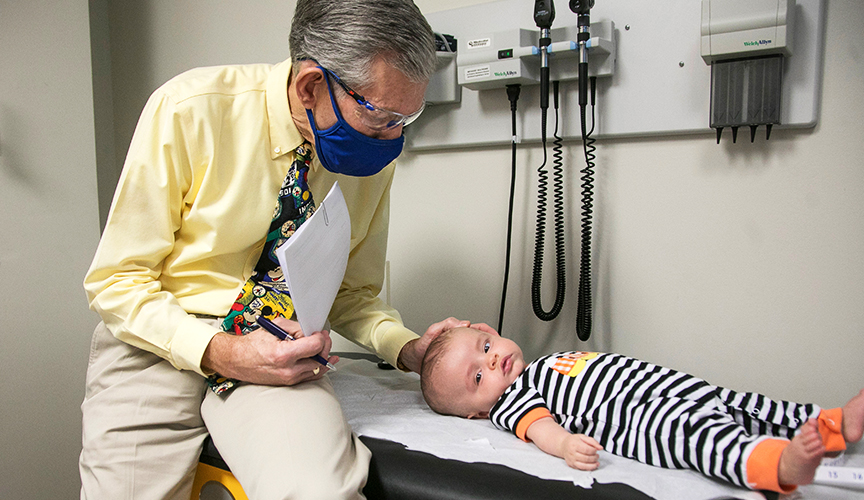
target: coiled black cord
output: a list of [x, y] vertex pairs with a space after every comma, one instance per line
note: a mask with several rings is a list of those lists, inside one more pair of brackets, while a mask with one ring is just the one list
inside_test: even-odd
[[[545, 243], [546, 213], [548, 174], [545, 168], [547, 162], [546, 145], [546, 129], [547, 111], [545, 107], [541, 109], [541, 126], [543, 153], [543, 163], [538, 169], [538, 206], [535, 239], [535, 247], [531, 294], [533, 311], [538, 318], [544, 321], [550, 321], [556, 318], [562, 309], [566, 290], [564, 234], [563, 172], [560, 151], [556, 151], [555, 160], [553, 164], [553, 206], [555, 237], [556, 263], [556, 297], [552, 308], [549, 312], [544, 311], [541, 301], [541, 292], [542, 270]], [[558, 81], [553, 86], [555, 115], [556, 119], [555, 126], [556, 147], [560, 147], [560, 140], [557, 136], [558, 128]]]
[[[563, 179], [562, 175], [563, 163], [563, 138], [558, 135], [559, 127], [559, 117], [558, 113], [559, 107], [559, 81], [553, 81], [553, 91], [555, 115], [556, 120], [553, 135], [553, 162], [556, 179], [560, 178], [561, 184], [555, 184], [555, 194], [560, 193], [563, 197]], [[556, 206], [556, 211], [560, 207], [563, 216], [563, 205]]]
[[505, 267], [497, 332], [501, 335], [503, 327], [503, 320], [509, 277], [512, 231], [512, 227], [514, 204], [516, 169], [516, 148], [517, 142], [516, 117], [517, 103], [521, 88], [521, 84], [513, 84], [505, 86], [511, 110], [512, 151], [511, 168], [511, 178], [509, 198], [508, 223], [506, 246]]
[[592, 77], [590, 81], [591, 87], [591, 129], [587, 133], [586, 114], [586, 109], [584, 105], [580, 106], [580, 116], [583, 144], [586, 166], [581, 172], [582, 188], [581, 249], [580, 268], [580, 275], [578, 291], [577, 322], [577, 335], [580, 340], [585, 341], [590, 337], [592, 327], [591, 268], [591, 248], [593, 207], [594, 155], [596, 138], [591, 137], [594, 130], [595, 119], [594, 106], [596, 91], [596, 77]]

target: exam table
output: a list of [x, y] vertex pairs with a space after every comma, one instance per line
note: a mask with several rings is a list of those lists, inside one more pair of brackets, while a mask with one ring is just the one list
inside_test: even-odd
[[[511, 434], [494, 428], [488, 420], [469, 420], [438, 415], [431, 411], [422, 399], [418, 375], [394, 370], [370, 353], [337, 352], [340, 358], [336, 371], [329, 375], [348, 422], [372, 453], [369, 476], [364, 492], [369, 500], [484, 500], [521, 499], [712, 500], [727, 499], [758, 500], [863, 499], [864, 491], [820, 485], [809, 485], [788, 496], [746, 490], [704, 476], [694, 471], [661, 469], [601, 452], [601, 468], [588, 472], [571, 469], [562, 460], [544, 453], [531, 444], [523, 442]], [[220, 457], [209, 439], [201, 459], [219, 467]], [[226, 493], [221, 496], [199, 496], [206, 500], [241, 499], [245, 497]], [[851, 456], [864, 465], [864, 446]]]
[[[482, 500], [527, 499], [542, 498], [557, 499], [561, 498], [593, 500], [648, 500], [652, 498], [624, 484], [608, 484], [599, 488], [585, 489], [564, 481], [548, 481], [502, 466], [482, 463], [468, 464], [454, 460], [441, 459], [431, 454], [408, 450], [402, 444], [386, 440], [360, 436], [361, 440], [372, 452], [368, 481], [363, 491], [369, 500]], [[204, 500], [249, 500], [208, 436], [203, 450], [192, 498]], [[204, 466], [210, 472], [202, 475]]]
[[369, 477], [364, 492], [369, 499], [429, 500], [458, 499], [487, 500], [544, 498], [549, 499], [622, 499], [647, 500], [651, 498], [627, 485], [614, 483], [587, 489], [566, 481], [544, 480], [504, 466], [482, 463], [468, 464], [454, 460], [442, 459], [430, 454], [408, 450], [400, 443], [362, 436], [360, 438], [372, 452]]

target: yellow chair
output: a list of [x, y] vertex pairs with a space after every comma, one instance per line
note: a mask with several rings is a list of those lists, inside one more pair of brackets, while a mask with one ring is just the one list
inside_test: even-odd
[[205, 441], [203, 450], [200, 458], [192, 488], [191, 500], [249, 500], [239, 483], [221, 457], [209, 436]]

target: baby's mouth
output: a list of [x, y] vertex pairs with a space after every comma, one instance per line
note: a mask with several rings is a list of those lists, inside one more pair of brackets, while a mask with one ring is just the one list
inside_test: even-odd
[[501, 363], [502, 371], [505, 375], [509, 374], [510, 370], [512, 367], [512, 355], [507, 355], [502, 361]]

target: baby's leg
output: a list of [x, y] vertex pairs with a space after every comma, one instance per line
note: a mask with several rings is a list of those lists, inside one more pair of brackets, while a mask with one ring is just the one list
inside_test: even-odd
[[814, 477], [816, 469], [820, 464], [825, 452], [825, 448], [815, 420], [810, 420], [801, 427], [801, 432], [791, 440], [788, 446], [784, 448], [781, 454], [778, 469], [778, 480], [781, 485], [791, 486], [811, 483]]
[[858, 442], [864, 433], [864, 389], [863, 389], [843, 407], [842, 426], [842, 434], [845, 441], [851, 443]]
[[737, 392], [724, 388], [717, 387], [717, 395], [724, 405], [727, 412], [752, 435], [766, 435], [791, 440], [798, 432], [799, 427], [812, 418], [817, 418], [822, 410], [817, 406], [812, 404], [801, 404], [789, 401], [773, 400], [763, 395], [757, 393]]

